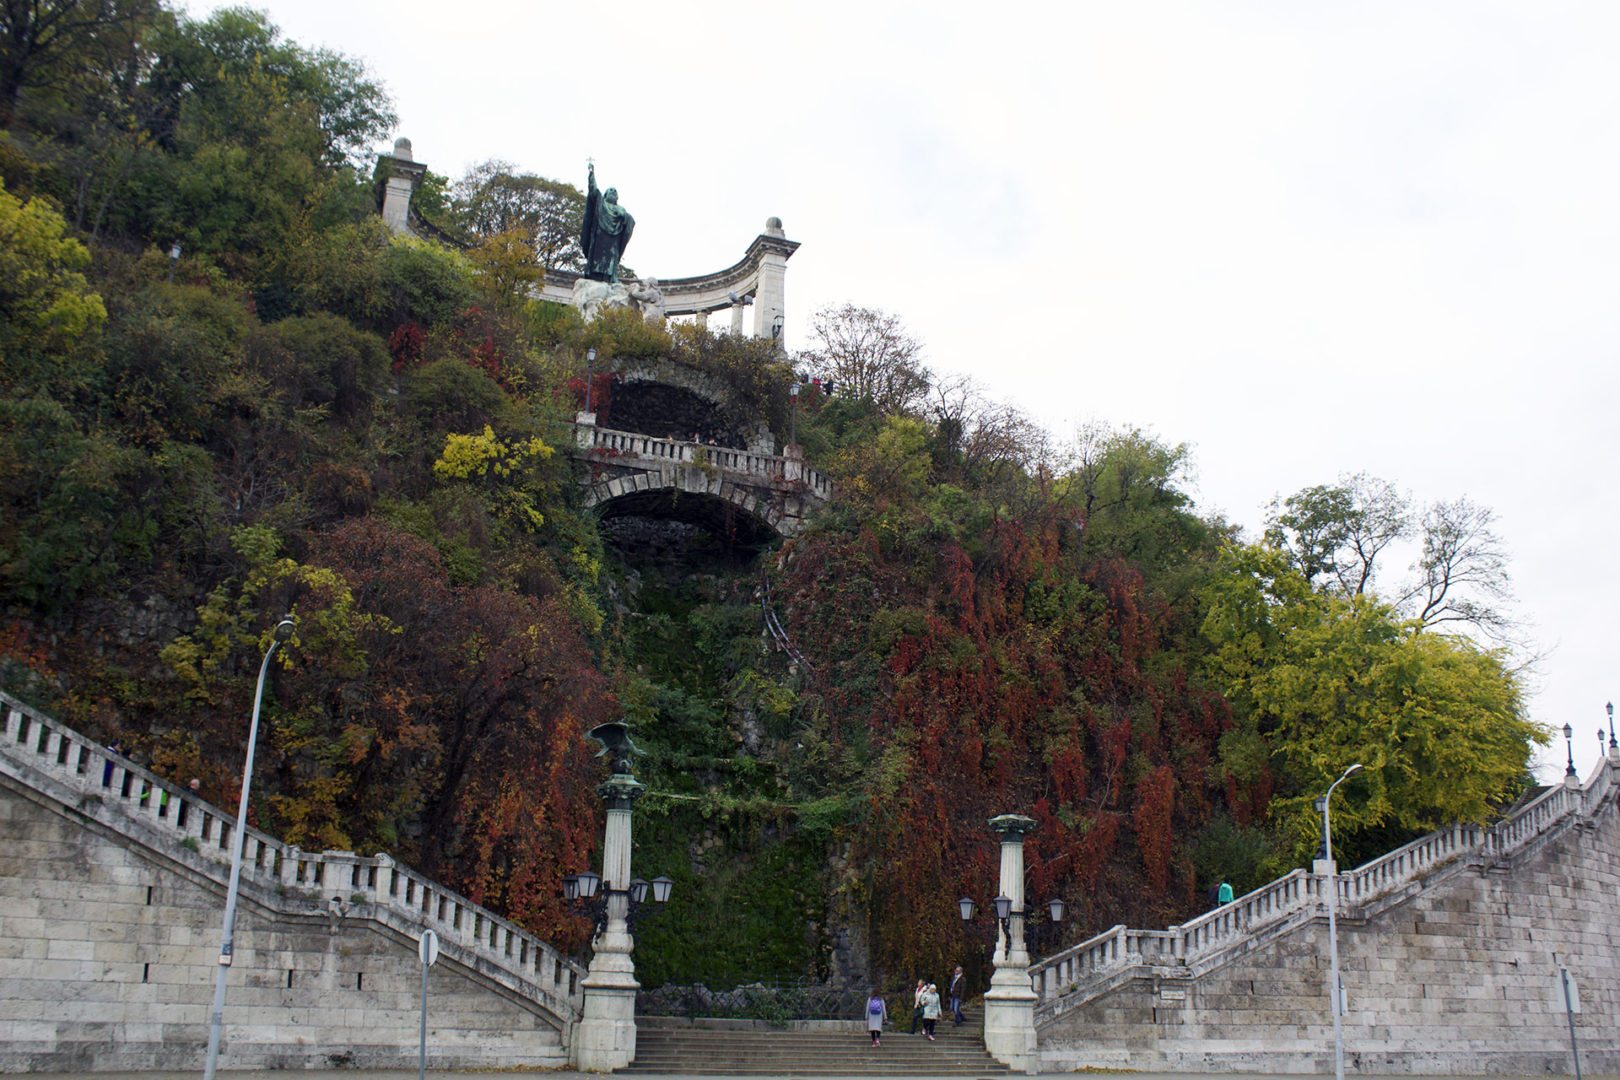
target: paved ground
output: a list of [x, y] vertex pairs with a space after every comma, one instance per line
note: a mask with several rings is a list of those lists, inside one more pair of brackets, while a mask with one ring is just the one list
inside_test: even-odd
[[[317, 1071], [289, 1070], [270, 1072], [221, 1070], [218, 1075], [224, 1080], [350, 1080], [362, 1076], [369, 1080], [416, 1080], [416, 1070], [363, 1070]], [[1092, 1073], [1044, 1074], [1034, 1080], [1073, 1080], [1081, 1076], [1115, 1077], [1127, 1080], [1321, 1080], [1316, 1075], [1280, 1074], [1157, 1074], [1136, 1072]], [[550, 1080], [603, 1080], [602, 1075], [567, 1071], [498, 1070], [450, 1072], [429, 1070], [426, 1076], [440, 1080], [450, 1078], [520, 1076], [546, 1077]], [[196, 1080], [202, 1071], [190, 1072], [50, 1073], [51, 1080], [168, 1080], [172, 1077]], [[637, 1076], [636, 1080], [695, 1080], [691, 1075], [676, 1077]], [[1402, 1076], [1397, 1080], [1463, 1080], [1457, 1077], [1437, 1078]], [[1548, 1080], [1545, 1076], [1530, 1078], [1492, 1076], [1488, 1080]], [[1582, 1080], [1620, 1080], [1616, 1077], [1585, 1073]], [[789, 1075], [777, 1078], [759, 1078], [763, 1080], [793, 1080]]]

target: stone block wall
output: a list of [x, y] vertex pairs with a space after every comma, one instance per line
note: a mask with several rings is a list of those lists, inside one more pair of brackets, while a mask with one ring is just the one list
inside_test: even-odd
[[[139, 845], [9, 776], [0, 776], [0, 1049], [0, 1072], [202, 1069], [224, 907], [224, 886], [188, 864], [185, 855]], [[228, 977], [221, 1068], [414, 1068], [417, 1054], [421, 974], [414, 940], [355, 910], [341, 917], [310, 902], [245, 882], [238, 916], [236, 961]], [[441, 955], [430, 977], [428, 1055], [432, 1068], [562, 1067], [568, 1060], [558, 1019], [477, 972]]]
[[[1555, 951], [1579, 984], [1582, 1010], [1575, 1020], [1585, 1073], [1620, 1074], [1620, 814], [1612, 791], [1594, 813], [1573, 821], [1504, 862], [1460, 858], [1403, 892], [1351, 911], [1339, 920], [1340, 966], [1349, 1005], [1343, 1026], [1347, 1074], [1573, 1074], [1568, 1020], [1556, 995]], [[1333, 1029], [1329, 1006], [1326, 916], [1309, 920], [1202, 973], [1157, 966], [1048, 1023], [1039, 1030], [1043, 1070], [1112, 1066], [1146, 1070], [1332, 1073]]]

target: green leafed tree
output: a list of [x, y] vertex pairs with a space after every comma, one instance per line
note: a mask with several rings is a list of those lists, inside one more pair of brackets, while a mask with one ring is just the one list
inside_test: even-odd
[[578, 241], [585, 197], [574, 185], [519, 171], [509, 162], [490, 160], [472, 167], [452, 188], [450, 206], [453, 222], [477, 237], [488, 238], [516, 230], [528, 241], [541, 268], [577, 270], [583, 266]]
[[1270, 808], [1285, 853], [1299, 859], [1315, 847], [1320, 825], [1312, 802], [1345, 767], [1359, 761], [1365, 770], [1346, 790], [1335, 817], [1347, 835], [1373, 830], [1410, 837], [1458, 821], [1483, 822], [1517, 795], [1526, 783], [1532, 743], [1545, 743], [1548, 734], [1525, 713], [1520, 684], [1503, 654], [1454, 636], [1422, 632], [1422, 624], [1367, 595], [1330, 595], [1313, 589], [1285, 555], [1267, 546], [1236, 548], [1206, 588], [1205, 637], [1211, 649], [1205, 665], [1232, 705], [1238, 723], [1222, 740], [1223, 765], [1235, 776], [1251, 779], [1263, 769], [1276, 774], [1279, 793]]
[[91, 260], [86, 248], [66, 233], [66, 224], [61, 215], [39, 199], [21, 200], [8, 193], [0, 180], [0, 383], [11, 393], [48, 389], [71, 394], [89, 375], [75, 365], [88, 341], [106, 321], [107, 313], [101, 297], [92, 290], [83, 272]]

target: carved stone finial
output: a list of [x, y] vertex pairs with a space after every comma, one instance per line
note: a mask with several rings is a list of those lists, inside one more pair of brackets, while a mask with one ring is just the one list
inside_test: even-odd
[[777, 237], [785, 237], [782, 220], [778, 217], [772, 216], [767, 219], [765, 230], [766, 235]]
[[393, 155], [396, 159], [408, 161], [414, 161], [412, 144], [410, 140], [402, 136], [396, 139], [394, 146], [394, 151]]

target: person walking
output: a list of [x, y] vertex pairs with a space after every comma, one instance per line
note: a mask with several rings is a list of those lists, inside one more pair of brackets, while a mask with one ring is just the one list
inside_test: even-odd
[[940, 996], [934, 983], [927, 983], [921, 996], [924, 1030], [929, 1041], [935, 1041], [935, 1026], [941, 1011], [940, 1006]]
[[1217, 893], [1217, 906], [1225, 905], [1233, 901], [1234, 895], [1233, 889], [1229, 882], [1223, 879], [1219, 885]]
[[927, 984], [925, 980], [919, 979], [915, 985], [913, 993], [913, 1009], [911, 1023], [910, 1034], [916, 1035], [923, 1013], [923, 1004], [922, 997]]
[[877, 988], [873, 987], [866, 1006], [867, 1026], [871, 1039], [871, 1043], [874, 1047], [881, 1045], [881, 1030], [887, 1018], [886, 1005]]
[[962, 1000], [965, 989], [965, 978], [963, 969], [959, 964], [954, 970], [948, 989], [950, 1008], [953, 1018], [953, 1026], [960, 1026], [965, 1022], [962, 1010]]

